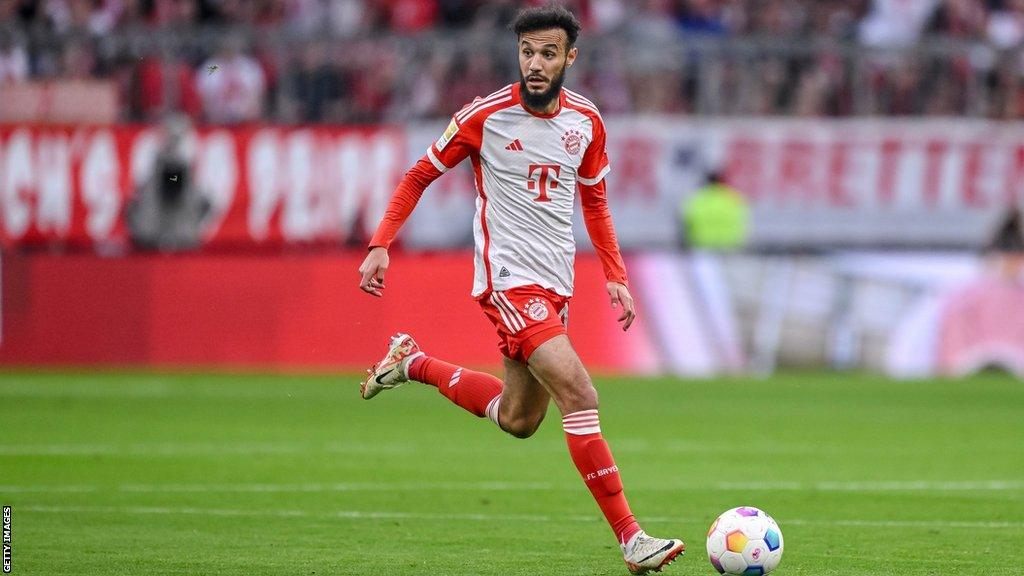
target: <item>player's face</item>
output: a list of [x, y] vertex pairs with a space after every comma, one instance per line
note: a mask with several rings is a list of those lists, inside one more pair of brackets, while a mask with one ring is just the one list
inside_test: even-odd
[[525, 101], [531, 108], [544, 108], [557, 98], [564, 78], [565, 70], [572, 65], [577, 53], [577, 48], [567, 49], [567, 36], [565, 31], [560, 28], [523, 33], [519, 38], [519, 57], [522, 94]]

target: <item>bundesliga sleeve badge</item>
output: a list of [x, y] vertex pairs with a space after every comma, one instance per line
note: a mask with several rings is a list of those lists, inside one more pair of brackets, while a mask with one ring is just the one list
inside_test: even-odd
[[438, 151], [441, 151], [448, 144], [458, 131], [459, 127], [453, 118], [441, 137], [436, 141], [435, 146]]

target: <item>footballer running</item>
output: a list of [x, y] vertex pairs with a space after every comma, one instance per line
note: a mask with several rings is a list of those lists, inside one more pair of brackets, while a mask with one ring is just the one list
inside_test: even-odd
[[518, 438], [528, 438], [538, 429], [552, 399], [560, 411], [570, 456], [617, 538], [629, 571], [637, 575], [660, 570], [685, 551], [682, 540], [649, 537], [636, 522], [625, 497], [619, 471], [599, 426], [598, 395], [567, 334], [568, 304], [573, 292], [575, 244], [571, 224], [577, 188], [587, 231], [601, 261], [612, 308], [621, 307], [622, 328], [627, 331], [637, 315], [606, 200], [605, 177], [609, 173], [605, 128], [597, 107], [590, 100], [561, 86], [579, 51], [575, 45], [581, 25], [565, 7], [549, 6], [522, 10], [511, 27], [517, 38], [521, 80], [471, 102], [456, 113], [445, 131], [401, 180], [370, 243], [369, 252], [360, 268], [360, 289], [379, 297], [384, 294], [389, 246], [430, 183], [468, 157], [472, 164], [477, 194], [474, 222], [475, 268], [472, 294], [498, 333], [506, 371], [503, 381], [489, 374], [471, 371], [423, 353], [410, 335], [395, 335], [384, 358], [372, 367], [360, 388], [365, 400], [412, 380], [434, 386], [449, 400], [478, 417], [487, 417], [504, 431]]

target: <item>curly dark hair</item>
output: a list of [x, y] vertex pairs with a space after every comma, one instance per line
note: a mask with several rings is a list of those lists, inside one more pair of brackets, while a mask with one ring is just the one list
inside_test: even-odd
[[581, 27], [579, 20], [565, 7], [555, 4], [540, 7], [527, 8], [520, 11], [510, 26], [511, 31], [520, 36], [524, 33], [555, 28], [561, 28], [566, 32], [568, 41], [566, 49], [571, 49], [577, 40]]

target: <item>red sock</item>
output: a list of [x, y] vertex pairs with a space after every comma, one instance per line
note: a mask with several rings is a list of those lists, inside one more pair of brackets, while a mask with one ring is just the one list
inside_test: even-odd
[[457, 405], [479, 417], [487, 416], [497, 424], [497, 413], [503, 386], [502, 381], [493, 375], [468, 370], [431, 357], [422, 356], [409, 363], [408, 374], [410, 379], [433, 385], [438, 388], [439, 392]]
[[569, 414], [563, 417], [563, 428], [565, 432], [569, 451], [572, 459], [621, 545], [628, 541], [640, 528], [629, 508], [624, 492], [618, 468], [615, 464], [609, 447], [601, 435], [597, 410], [593, 409]]

